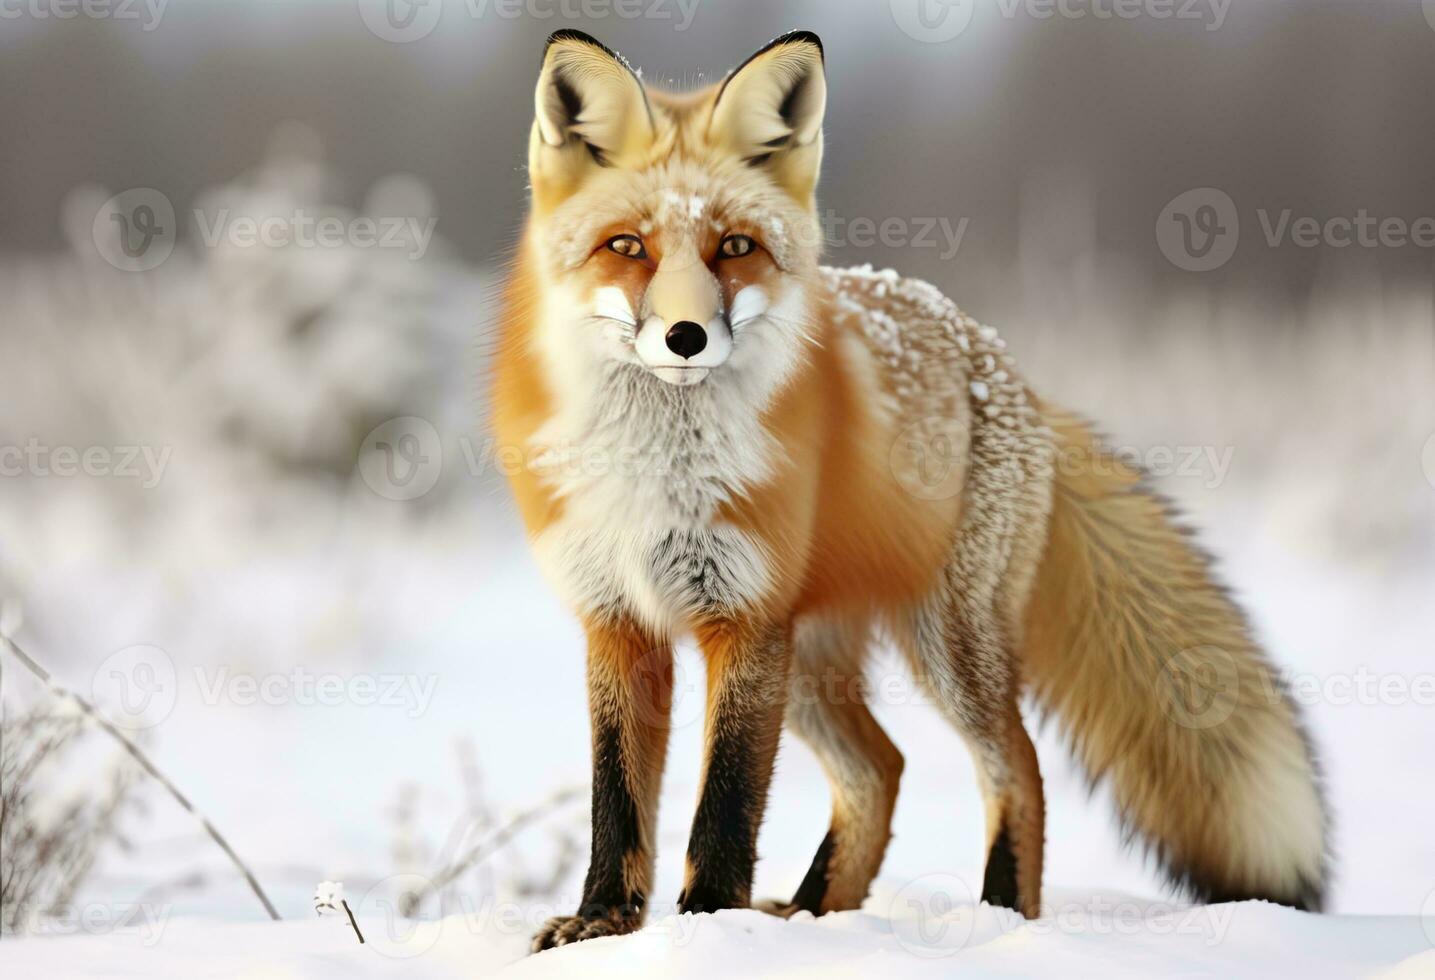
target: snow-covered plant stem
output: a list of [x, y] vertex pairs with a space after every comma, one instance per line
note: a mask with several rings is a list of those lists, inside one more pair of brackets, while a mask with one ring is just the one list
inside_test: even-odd
[[199, 822], [209, 837], [221, 848], [243, 877], [272, 920], [281, 920], [280, 916], [252, 873], [217, 829], [155, 765], [141, 749], [106, 719], [82, 697], [70, 691], [57, 682], [49, 672], [17, 645], [7, 633], [0, 632], [0, 641], [23, 666], [48, 686], [55, 696], [73, 701], [82, 712], [119, 743], [144, 771], [162, 785], [179, 804]]
[[352, 911], [343, 895], [343, 883], [335, 881], [323, 881], [317, 886], [314, 898], [315, 913], [322, 915], [327, 911], [337, 912], [341, 908], [347, 916], [350, 924], [360, 944], [364, 944], [365, 940]]

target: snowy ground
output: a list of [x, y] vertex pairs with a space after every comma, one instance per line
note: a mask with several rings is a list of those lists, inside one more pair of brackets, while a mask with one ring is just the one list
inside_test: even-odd
[[913, 898], [918, 910], [884, 915], [881, 896], [869, 901], [867, 910], [784, 922], [752, 910], [665, 917], [631, 937], [600, 939], [524, 957], [524, 937], [484, 917], [453, 916], [388, 932], [383, 918], [360, 918], [367, 944], [358, 946], [347, 924], [330, 919], [270, 925], [174, 923], [158, 944], [143, 930], [72, 939], [57, 950], [52, 940], [30, 939], [0, 949], [8, 976], [218, 977], [224, 980], [299, 980], [303, 978], [454, 978], [498, 975], [512, 978], [674, 976], [697, 977], [966, 977], [1288, 977], [1312, 978], [1370, 976], [1403, 980], [1435, 976], [1435, 950], [1415, 917], [1316, 917], [1250, 902], [1183, 912], [1145, 913], [1144, 904], [1114, 895], [1099, 904], [1084, 897], [1053, 921], [1028, 923], [1004, 909], [960, 907], [939, 917]]

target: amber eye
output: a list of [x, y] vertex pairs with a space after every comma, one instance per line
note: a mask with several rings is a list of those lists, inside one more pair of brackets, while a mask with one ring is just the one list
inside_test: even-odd
[[624, 234], [613, 237], [606, 242], [606, 247], [617, 254], [634, 259], [647, 259], [647, 253], [643, 242], [636, 236], [629, 234]]
[[755, 247], [755, 242], [751, 237], [739, 234], [733, 234], [723, 238], [719, 247], [720, 256], [726, 258], [742, 257], [752, 252]]

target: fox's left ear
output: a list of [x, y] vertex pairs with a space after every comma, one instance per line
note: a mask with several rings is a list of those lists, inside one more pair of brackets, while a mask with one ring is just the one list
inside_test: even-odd
[[530, 138], [529, 169], [535, 197], [545, 204], [555, 204], [566, 198], [595, 168], [628, 165], [643, 157], [653, 142], [655, 130], [652, 113], [642, 84], [626, 60], [588, 35], [572, 29], [555, 32], [548, 40], [535, 93], [535, 119]]
[[708, 133], [709, 139], [741, 156], [749, 164], [769, 169], [781, 185], [799, 202], [809, 203], [815, 189], [822, 152], [822, 125], [826, 96], [822, 41], [812, 32], [798, 31], [782, 35], [757, 52], [726, 78], [715, 97]]

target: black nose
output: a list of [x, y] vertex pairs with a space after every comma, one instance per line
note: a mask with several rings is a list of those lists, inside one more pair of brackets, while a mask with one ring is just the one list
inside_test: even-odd
[[705, 348], [707, 340], [705, 330], [694, 321], [678, 321], [666, 333], [666, 343], [669, 349], [685, 359], [695, 356]]

